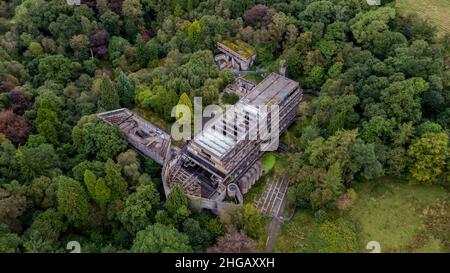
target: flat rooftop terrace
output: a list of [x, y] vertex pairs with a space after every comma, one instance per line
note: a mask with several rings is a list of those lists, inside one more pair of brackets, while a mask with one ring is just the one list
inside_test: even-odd
[[203, 131], [194, 137], [193, 142], [204, 150], [219, 158], [224, 158], [235, 147], [243, 140], [249, 139], [250, 133], [257, 133], [257, 125], [255, 121], [262, 120], [267, 113], [261, 111], [258, 106], [280, 104], [284, 100], [293, 92], [298, 89], [299, 85], [298, 83], [276, 73], [272, 73], [265, 79], [255, 87], [251, 91], [232, 107], [226, 110], [224, 114], [216, 117], [206, 126]]
[[245, 103], [256, 106], [269, 105], [273, 105], [280, 104], [284, 99], [288, 97], [290, 93], [294, 91], [299, 87], [299, 83], [285, 77], [276, 73], [272, 73], [267, 77], [249, 92], [242, 100], [243, 103]]
[[247, 59], [251, 57], [256, 54], [256, 50], [250, 45], [244, 42], [239, 40], [233, 41], [227, 40], [225, 40], [219, 43], [219, 49], [221, 45], [236, 55], [238, 55], [244, 58], [245, 59]]
[[[224, 113], [213, 120], [198, 134], [194, 138], [193, 142], [221, 159], [223, 157], [236, 146], [238, 142], [245, 138], [248, 134], [250, 129], [254, 124], [246, 124], [246, 112], [249, 119], [251, 118], [255, 120], [259, 110], [255, 108], [255, 107], [238, 102]], [[235, 135], [236, 131], [240, 134]]]

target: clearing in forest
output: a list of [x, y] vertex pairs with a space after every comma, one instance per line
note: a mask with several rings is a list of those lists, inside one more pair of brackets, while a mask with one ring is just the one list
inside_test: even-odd
[[[366, 248], [367, 242], [376, 241], [380, 243], [382, 252], [447, 252], [450, 245], [450, 237], [443, 232], [450, 223], [449, 213], [441, 215], [436, 214], [430, 219], [430, 208], [435, 208], [444, 202], [450, 202], [450, 196], [443, 187], [435, 186], [411, 185], [405, 182], [387, 178], [383, 178], [372, 182], [365, 182], [354, 186], [357, 193], [357, 201], [349, 211], [338, 215], [328, 215], [325, 223], [317, 221], [312, 211], [302, 209], [298, 209], [291, 221], [282, 224], [281, 232], [277, 239], [274, 252], [326, 252], [330, 249], [341, 252], [351, 251], [364, 252], [370, 252]], [[343, 248], [340, 239], [351, 241], [357, 238], [352, 244]]]
[[429, 20], [433, 25], [437, 26], [440, 34], [450, 33], [450, 0], [428, 0], [424, 1], [416, 0], [396, 0], [396, 6], [401, 10], [399, 11], [407, 13], [410, 12], [415, 12], [421, 17]]

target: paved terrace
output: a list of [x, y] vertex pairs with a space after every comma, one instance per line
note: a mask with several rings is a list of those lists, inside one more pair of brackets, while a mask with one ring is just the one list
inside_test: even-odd
[[256, 106], [269, 105], [276, 105], [282, 103], [285, 98], [286, 98], [299, 87], [299, 83], [285, 77], [276, 73], [272, 73], [267, 77], [260, 83], [250, 92], [243, 98], [242, 102], [252, 105]]
[[281, 212], [283, 208], [283, 204], [285, 200], [289, 184], [289, 181], [286, 176], [284, 177], [277, 177], [267, 182], [264, 191], [259, 199], [255, 200], [254, 204], [257, 209], [261, 212], [263, 216], [270, 217], [279, 217]]

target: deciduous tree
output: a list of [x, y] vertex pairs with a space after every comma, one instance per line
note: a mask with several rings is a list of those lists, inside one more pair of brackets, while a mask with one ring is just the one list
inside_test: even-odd
[[128, 186], [121, 174], [121, 170], [120, 165], [116, 164], [112, 159], [108, 159], [105, 164], [104, 170], [105, 172], [105, 178], [106, 186], [110, 189], [111, 193], [111, 201], [122, 199], [127, 196], [127, 190]]
[[407, 153], [411, 161], [410, 172], [413, 178], [422, 183], [427, 184], [431, 184], [437, 181], [439, 176], [445, 171], [445, 167], [447, 163], [449, 153], [448, 134], [443, 132], [444, 133], [426, 133], [419, 139], [410, 146]]
[[107, 47], [109, 40], [109, 34], [106, 30], [102, 29], [96, 31], [92, 33], [89, 40], [92, 47], [93, 52], [98, 56], [100, 57], [104, 56], [107, 52]]
[[133, 242], [132, 251], [136, 253], [170, 253], [174, 252], [179, 253], [191, 252], [192, 250], [189, 244], [189, 240], [188, 236], [176, 230], [174, 227], [162, 225], [162, 224], [157, 223], [149, 226], [146, 229], [138, 232]]
[[36, 147], [28, 147], [24, 146], [19, 148], [17, 152], [17, 159], [22, 173], [26, 179], [30, 181], [34, 178], [41, 176], [53, 177], [58, 175], [62, 172], [59, 168], [61, 162], [52, 145], [48, 144], [41, 144]]
[[118, 154], [126, 149], [127, 144], [123, 138], [120, 128], [102, 123], [98, 122], [96, 116], [86, 116], [81, 118], [77, 125], [72, 129], [72, 139], [75, 147], [80, 154], [86, 158], [96, 158], [100, 160], [105, 160], [116, 157]]
[[271, 23], [272, 19], [272, 17], [275, 13], [274, 9], [262, 4], [258, 4], [247, 10], [245, 12], [243, 16], [245, 24], [250, 25], [257, 28], [264, 26], [266, 26]]
[[14, 233], [10, 233], [7, 226], [3, 224], [0, 224], [0, 253], [14, 253], [19, 252], [19, 247], [22, 241], [20, 237], [16, 234]]
[[47, 80], [51, 80], [55, 81], [59, 83], [65, 84], [74, 79], [77, 75], [82, 66], [77, 62], [73, 62], [68, 58], [62, 55], [50, 55], [39, 60], [38, 68], [40, 80], [43, 82]]
[[34, 179], [31, 183], [28, 193], [36, 206], [43, 208], [48, 208], [56, 206], [56, 202], [57, 184], [51, 179], [45, 176], [41, 176]]
[[24, 117], [14, 114], [13, 111], [4, 111], [0, 113], [0, 133], [6, 136], [12, 143], [17, 144], [24, 143], [27, 138], [31, 130], [31, 127], [28, 121]]
[[235, 230], [229, 230], [224, 236], [219, 238], [216, 245], [207, 249], [207, 253], [253, 253], [257, 252], [256, 249], [256, 242], [246, 236], [243, 232], [239, 232]]
[[25, 231], [24, 238], [24, 245], [26, 252], [42, 253], [55, 251], [58, 247], [60, 243], [58, 240], [60, 235], [67, 227], [63, 219], [63, 215], [57, 211], [53, 207], [37, 215], [30, 227]]
[[88, 192], [92, 199], [102, 208], [110, 201], [111, 194], [111, 190], [107, 187], [104, 179], [102, 178], [97, 178], [95, 174], [89, 170], [86, 170], [84, 174], [84, 182], [88, 190]]
[[208, 246], [211, 244], [211, 236], [209, 232], [201, 227], [199, 222], [197, 220], [190, 218], [188, 218], [183, 224], [183, 233], [184, 233], [189, 237], [190, 243], [194, 251], [198, 252], [202, 251]]
[[120, 220], [128, 231], [133, 234], [139, 231], [144, 229], [151, 224], [159, 204], [159, 194], [152, 183], [147, 184], [137, 187], [136, 192], [129, 195], [126, 201], [125, 207], [123, 211], [120, 216]]
[[175, 186], [173, 187], [172, 187], [165, 203], [165, 207], [171, 216], [178, 223], [182, 221], [187, 218], [190, 213], [190, 211], [188, 205], [188, 201], [187, 197], [179, 186]]

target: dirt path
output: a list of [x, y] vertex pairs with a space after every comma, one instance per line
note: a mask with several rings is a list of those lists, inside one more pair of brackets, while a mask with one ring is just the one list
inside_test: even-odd
[[279, 219], [277, 218], [273, 218], [268, 227], [268, 236], [266, 244], [266, 252], [268, 253], [272, 253], [275, 245], [277, 234], [279, 230], [281, 223]]
[[283, 215], [283, 212], [285, 208], [286, 204], [286, 198], [284, 198], [282, 205], [277, 215], [273, 217], [268, 227], [268, 235], [266, 243], [266, 252], [268, 253], [272, 253], [275, 245], [277, 236], [282, 223], [279, 218], [279, 216]]

